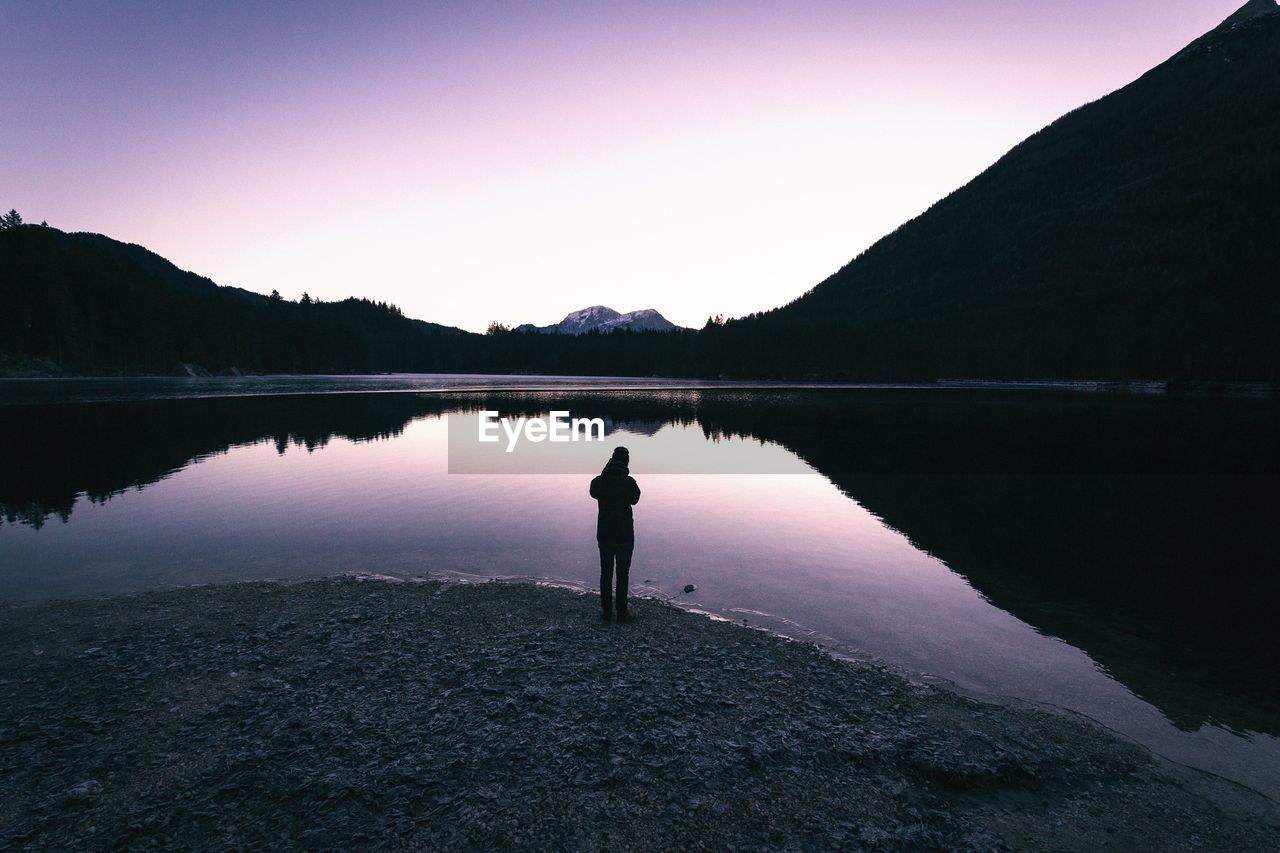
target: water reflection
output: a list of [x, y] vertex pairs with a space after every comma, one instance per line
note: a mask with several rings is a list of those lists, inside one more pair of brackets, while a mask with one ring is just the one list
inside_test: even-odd
[[[589, 582], [596, 572], [585, 483], [566, 477], [447, 476], [443, 414], [487, 408], [510, 414], [541, 414], [553, 407], [607, 419], [611, 433], [625, 433], [646, 496], [633, 579], [674, 595], [690, 579], [700, 583], [699, 603], [719, 612], [756, 611], [786, 618], [869, 652], [970, 686], [1079, 708], [1148, 742], [1167, 740], [1164, 719], [1198, 738], [1182, 757], [1278, 792], [1273, 734], [1280, 732], [1272, 670], [1280, 636], [1272, 617], [1278, 587], [1272, 532], [1277, 509], [1277, 406], [1260, 400], [1210, 401], [987, 392], [672, 391], [662, 392], [295, 396], [7, 407], [0, 422], [1, 598], [12, 599], [112, 591], [191, 582], [356, 570], [552, 576]], [[644, 467], [681, 450], [772, 466], [775, 461], [825, 476], [685, 477], [655, 474]], [[1118, 685], [1096, 674], [1095, 662], [1162, 713], [1148, 716]], [[1227, 731], [1254, 733], [1256, 751]]]

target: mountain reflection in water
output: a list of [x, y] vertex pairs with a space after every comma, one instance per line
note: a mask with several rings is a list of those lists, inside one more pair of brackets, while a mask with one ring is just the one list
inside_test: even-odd
[[[751, 391], [705, 389], [676, 391], [300, 395], [5, 407], [0, 425], [0, 508], [9, 530], [0, 529], [0, 564], [16, 531], [75, 522], [78, 500], [100, 504], [131, 489], [153, 485], [204, 459], [243, 446], [322, 448], [337, 438], [360, 442], [396, 439], [414, 421], [483, 408], [510, 414], [542, 414], [553, 408], [607, 420], [611, 432], [625, 433], [642, 486], [645, 445], [670, 427], [700, 430], [706, 443], [730, 436], [751, 439], [760, 453], [788, 451], [890, 527], [961, 576], [992, 605], [1088, 654], [1104, 670], [1188, 733], [1209, 724], [1241, 732], [1280, 734], [1280, 705], [1270, 674], [1280, 648], [1280, 632], [1273, 615], [1280, 589], [1274, 553], [1280, 409], [1271, 399], [1187, 399], [1064, 393], [959, 390]], [[379, 498], [360, 483], [333, 482], [326, 485], [351, 503], [352, 538]], [[28, 580], [7, 580], [0, 570], [0, 597], [17, 600], [50, 594]], [[469, 513], [492, 537], [516, 536], [485, 515], [484, 498], [472, 495]], [[563, 490], [585, 489], [585, 484], [561, 477]], [[856, 531], [831, 529], [829, 537], [856, 536]], [[38, 554], [39, 542], [25, 544], [23, 554]], [[806, 614], [778, 613], [802, 623]], [[866, 650], [892, 659], [891, 650]]]

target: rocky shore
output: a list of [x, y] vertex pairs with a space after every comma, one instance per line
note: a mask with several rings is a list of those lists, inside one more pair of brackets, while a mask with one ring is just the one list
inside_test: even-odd
[[810, 646], [641, 600], [627, 626], [599, 624], [594, 598], [526, 584], [396, 583], [347, 578], [291, 583], [249, 583], [3, 608], [0, 624], [0, 849], [309, 847], [419, 849], [821, 849], [1280, 850], [1280, 817], [1275, 804], [1224, 781], [1168, 765], [1086, 721], [1045, 711], [980, 703], [873, 666], [839, 661]]

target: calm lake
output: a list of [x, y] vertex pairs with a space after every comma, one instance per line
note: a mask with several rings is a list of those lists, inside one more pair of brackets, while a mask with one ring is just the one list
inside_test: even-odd
[[[627, 445], [643, 497], [637, 508], [633, 590], [817, 643], [977, 693], [1050, 704], [1087, 715], [1173, 760], [1208, 770], [1280, 799], [1280, 693], [1273, 676], [1280, 647], [1276, 534], [1280, 508], [1280, 404], [1274, 398], [1204, 397], [1065, 388], [885, 387], [786, 388], [644, 380], [512, 377], [273, 377], [222, 380], [0, 380], [0, 600], [10, 602], [133, 591], [187, 584], [356, 572], [380, 575], [535, 578], [591, 589], [599, 580], [588, 481], [618, 443]], [[562, 410], [604, 421], [607, 440], [534, 455], [476, 457], [459, 443], [483, 409], [519, 416]], [[584, 602], [583, 621], [596, 618], [595, 602]]]

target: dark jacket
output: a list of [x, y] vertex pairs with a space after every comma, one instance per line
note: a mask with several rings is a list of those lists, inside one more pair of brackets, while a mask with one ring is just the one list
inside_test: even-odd
[[632, 506], [638, 503], [641, 492], [635, 480], [629, 476], [628, 468], [620, 463], [611, 461], [600, 474], [591, 481], [590, 494], [598, 503], [597, 540], [599, 544], [634, 544]]

